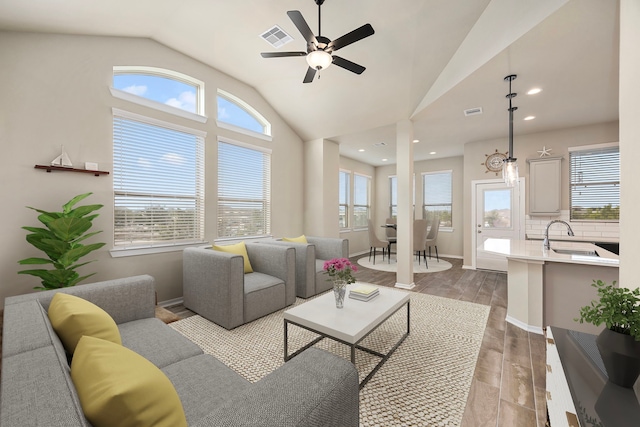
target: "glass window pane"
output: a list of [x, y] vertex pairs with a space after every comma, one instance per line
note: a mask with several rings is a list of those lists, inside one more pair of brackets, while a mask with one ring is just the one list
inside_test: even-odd
[[257, 118], [239, 105], [223, 97], [219, 96], [217, 98], [217, 119], [222, 122], [226, 123], [258, 133], [265, 134], [265, 127]]
[[113, 77], [113, 87], [140, 97], [178, 108], [193, 113], [198, 113], [197, 108], [197, 97], [198, 89], [195, 85], [191, 85], [184, 82], [166, 77], [134, 73], [124, 74], [115, 74]]
[[570, 216], [571, 220], [619, 220], [620, 194], [620, 169], [619, 146], [604, 148], [570, 151]]
[[511, 228], [511, 224], [512, 210], [511, 206], [512, 200], [512, 191], [509, 189], [502, 189], [500, 190], [485, 190], [483, 194], [484, 204], [483, 202], [484, 212], [483, 216], [484, 220], [483, 228]]

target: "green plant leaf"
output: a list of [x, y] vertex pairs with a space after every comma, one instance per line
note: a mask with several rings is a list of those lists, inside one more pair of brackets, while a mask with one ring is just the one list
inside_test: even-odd
[[66, 242], [69, 242], [77, 238], [91, 228], [92, 223], [83, 218], [59, 218], [48, 223], [48, 226], [55, 235], [60, 239]]
[[69, 285], [67, 286], [74, 286], [81, 281], [86, 279], [96, 274], [97, 273], [92, 273], [90, 274], [85, 276], [79, 277], [71, 281]]
[[84, 246], [79, 244], [79, 246], [69, 250], [60, 257], [59, 262], [67, 267], [74, 263], [80, 258], [88, 254], [93, 251], [103, 247], [106, 243], [96, 243]]
[[19, 261], [17, 262], [21, 265], [27, 265], [46, 264], [50, 264], [54, 262], [49, 259], [39, 258], [28, 258]]
[[94, 193], [88, 192], [90, 193], [86, 193], [76, 196], [69, 201], [65, 204], [63, 206], [63, 211], [66, 215], [67, 214], [71, 211], [72, 207], [80, 201]]
[[103, 207], [103, 205], [101, 204], [96, 204], [94, 205], [89, 205], [81, 206], [68, 212], [67, 216], [71, 217], [75, 217], [78, 218], [83, 217], [86, 215]]
[[97, 234], [102, 233], [102, 231], [98, 231], [90, 233], [89, 233], [82, 236], [75, 240], [74, 243], [76, 243], [76, 244]]

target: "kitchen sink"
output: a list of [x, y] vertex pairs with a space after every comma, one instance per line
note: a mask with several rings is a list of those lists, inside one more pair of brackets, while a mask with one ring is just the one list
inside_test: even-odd
[[598, 253], [594, 250], [590, 250], [568, 249], [557, 249], [553, 248], [552, 250], [557, 253], [560, 254], [574, 255], [599, 257]]

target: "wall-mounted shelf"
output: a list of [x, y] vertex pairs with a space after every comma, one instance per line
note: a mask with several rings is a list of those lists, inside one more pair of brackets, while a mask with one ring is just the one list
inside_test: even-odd
[[55, 171], [64, 171], [84, 173], [92, 174], [96, 176], [107, 175], [111, 172], [106, 171], [94, 170], [81, 169], [66, 167], [57, 166], [49, 165], [35, 165], [34, 168], [39, 169], [43, 169], [48, 172]]

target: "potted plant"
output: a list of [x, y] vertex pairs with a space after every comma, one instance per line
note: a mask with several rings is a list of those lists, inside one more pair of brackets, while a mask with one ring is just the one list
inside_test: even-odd
[[46, 254], [47, 258], [31, 257], [18, 262], [22, 265], [41, 265], [52, 264], [54, 269], [31, 269], [19, 271], [18, 274], [27, 274], [39, 277], [42, 281], [42, 286], [33, 288], [42, 290], [55, 289], [72, 286], [96, 273], [93, 273], [82, 277], [74, 270], [92, 261], [78, 263], [78, 260], [93, 251], [102, 247], [106, 243], [96, 243], [84, 245], [81, 242], [101, 232], [99, 231], [87, 233], [92, 226], [92, 220], [96, 218], [99, 214], [91, 214], [99, 209], [104, 205], [98, 204], [81, 206], [74, 208], [77, 203], [93, 193], [85, 193], [75, 197], [62, 206], [62, 212], [50, 212], [30, 207], [27, 207], [40, 213], [38, 220], [47, 228], [31, 227], [21, 227], [31, 233], [26, 236], [27, 241]]
[[580, 317], [575, 320], [581, 323], [586, 322], [598, 326], [605, 323], [606, 327], [598, 336], [596, 342], [610, 381], [615, 384], [625, 387], [632, 387], [640, 374], [640, 289], [631, 289], [615, 286], [615, 280], [610, 286], [600, 280], [594, 280], [592, 286], [596, 288], [599, 296], [599, 300], [593, 300], [589, 306], [585, 306], [580, 309]]
[[348, 284], [355, 283], [356, 280], [352, 273], [357, 271], [357, 267], [350, 262], [347, 258], [333, 258], [335, 259], [328, 260], [324, 262], [323, 268], [326, 274], [330, 276], [329, 280], [333, 281], [333, 288], [336, 301], [336, 308], [343, 308], [344, 299], [346, 291], [346, 287]]

